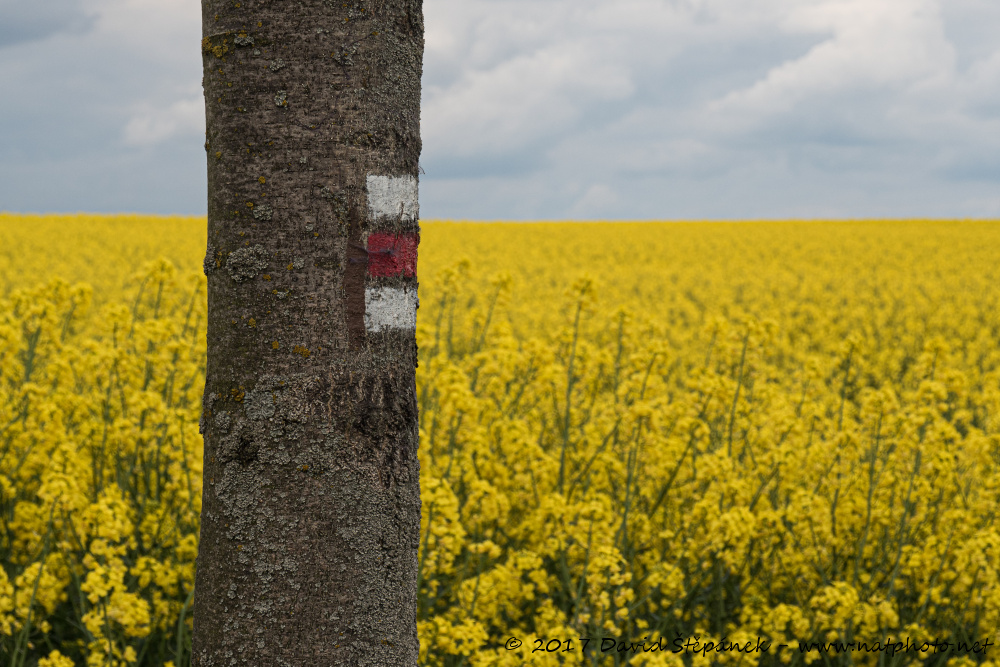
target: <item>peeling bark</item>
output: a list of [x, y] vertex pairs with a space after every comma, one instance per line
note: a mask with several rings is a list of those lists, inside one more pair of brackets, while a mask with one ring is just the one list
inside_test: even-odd
[[[392, 313], [374, 313], [366, 294], [416, 289], [412, 255], [396, 261], [396, 238], [407, 238], [407, 254], [419, 238], [414, 196], [420, 150], [419, 107], [423, 45], [422, 0], [203, 0], [203, 59], [207, 122], [208, 238], [204, 267], [208, 280], [208, 357], [201, 427], [205, 443], [203, 506], [194, 606], [193, 666], [233, 665], [413, 665], [417, 664], [416, 581], [420, 512], [415, 383], [416, 347], [407, 300], [394, 302]], [[379, 271], [369, 270], [368, 236], [378, 233]], [[399, 216], [384, 215], [394, 205]]]

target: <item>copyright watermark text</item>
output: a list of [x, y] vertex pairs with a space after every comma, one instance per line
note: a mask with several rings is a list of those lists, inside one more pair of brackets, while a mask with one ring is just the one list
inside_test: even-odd
[[[677, 634], [673, 639], [644, 637], [637, 641], [629, 641], [611, 637], [597, 638], [584, 637], [564, 639], [556, 638], [538, 638], [531, 640], [530, 653], [577, 652], [621, 653], [664, 652], [707, 655], [711, 653], [766, 653], [774, 650], [777, 654], [787, 649], [801, 653], [816, 652], [827, 654], [854, 653], [884, 653], [891, 657], [899, 653], [939, 653], [952, 652], [969, 655], [986, 655], [987, 650], [993, 643], [988, 637], [982, 642], [952, 642], [940, 640], [926, 641], [915, 641], [910, 638], [868, 642], [862, 641], [805, 642], [800, 641], [795, 644], [775, 644], [763, 637], [739, 642], [728, 640], [725, 636], [718, 641], [702, 640], [699, 636], [685, 637]], [[509, 637], [504, 644], [507, 651], [522, 648], [523, 642], [516, 637]]]

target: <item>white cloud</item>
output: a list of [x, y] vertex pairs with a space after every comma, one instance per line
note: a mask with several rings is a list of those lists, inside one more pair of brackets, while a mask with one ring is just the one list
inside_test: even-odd
[[[427, 18], [426, 62], [422, 116], [422, 130], [428, 152], [435, 154], [441, 149], [460, 156], [517, 152], [565, 132], [579, 122], [589, 106], [627, 99], [636, 89], [616, 35], [591, 29], [608, 7], [608, 3], [560, 0], [553, 2], [470, 2], [453, 0], [426, 4]], [[627, 16], [631, 3], [622, 3], [622, 15]]]
[[607, 184], [599, 183], [589, 186], [583, 195], [570, 207], [569, 214], [570, 218], [593, 219], [614, 215], [615, 206], [620, 202], [617, 192]]
[[125, 52], [138, 59], [159, 64], [185, 65], [194, 62], [200, 67], [201, 7], [200, 0], [83, 0], [98, 17], [95, 27], [94, 42], [104, 40], [116, 50]]
[[955, 74], [955, 50], [945, 37], [937, 0], [824, 0], [792, 4], [782, 26], [792, 32], [832, 33], [831, 37], [800, 58], [786, 62], [770, 70], [765, 78], [747, 89], [734, 91], [712, 105], [711, 110], [756, 114], [764, 114], [788, 111], [805, 98], [818, 96], [827, 97], [844, 93], [863, 94], [875, 90], [905, 93], [907, 88], [946, 82]]
[[427, 92], [422, 113], [422, 128], [427, 144], [447, 144], [455, 155], [467, 156], [491, 152], [506, 152], [521, 149], [576, 122], [587, 104], [624, 98], [634, 89], [627, 70], [615, 64], [600, 63], [583, 44], [568, 43], [510, 59], [488, 70], [470, 72], [447, 88], [432, 89]]
[[173, 138], [188, 135], [203, 135], [205, 130], [205, 105], [203, 95], [199, 92], [196, 96], [178, 100], [160, 109], [146, 102], [137, 109], [124, 127], [123, 138], [126, 144], [134, 146], [151, 146]]
[[[98, 17], [94, 29], [94, 39], [115, 45], [115, 50], [134, 60], [136, 64], [188, 73], [200, 77], [200, 0], [173, 0], [166, 2], [155, 0], [87, 0]], [[205, 108], [199, 80], [176, 76], [169, 79], [164, 77], [150, 80], [126, 107], [128, 111], [121, 130], [121, 138], [127, 147], [150, 147], [172, 140], [203, 141], [205, 126]]]

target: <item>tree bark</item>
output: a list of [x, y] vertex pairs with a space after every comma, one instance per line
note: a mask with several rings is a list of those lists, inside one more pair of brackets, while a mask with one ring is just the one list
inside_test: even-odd
[[415, 383], [416, 246], [418, 241], [417, 188], [423, 29], [422, 0], [203, 0], [203, 59], [207, 122], [208, 190], [208, 245], [204, 266], [208, 279], [208, 354], [201, 430], [204, 437], [204, 487], [194, 609], [193, 666], [246, 665], [417, 665], [416, 586], [420, 512]]

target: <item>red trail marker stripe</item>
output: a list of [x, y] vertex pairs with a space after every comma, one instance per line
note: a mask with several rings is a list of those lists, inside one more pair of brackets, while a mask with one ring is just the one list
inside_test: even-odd
[[419, 235], [414, 233], [398, 234], [377, 232], [368, 234], [367, 242], [368, 262], [368, 275], [379, 277], [399, 276], [412, 277], [416, 275], [417, 246], [419, 242]]

